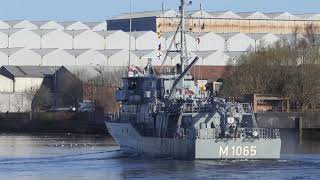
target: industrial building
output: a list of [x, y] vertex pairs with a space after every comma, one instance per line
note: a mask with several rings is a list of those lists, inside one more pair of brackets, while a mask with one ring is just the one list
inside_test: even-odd
[[[6, 65], [23, 66], [92, 66], [96, 67], [101, 66], [118, 67], [130, 65], [135, 66], [146, 66], [148, 58], [152, 58], [155, 66], [163, 65], [171, 67], [180, 62], [178, 52], [172, 52], [168, 54], [168, 59], [163, 63], [164, 58], [171, 43], [173, 41], [170, 51], [179, 49], [180, 35], [174, 36], [178, 13], [172, 9], [165, 11], [153, 11], [137, 13], [132, 13], [132, 33], [127, 32], [130, 14], [124, 14], [107, 21], [99, 22], [85, 22], [75, 21], [61, 22], [49, 20], [45, 21], [30, 21], [26, 20], [12, 21], [0, 21], [0, 66]], [[235, 65], [239, 57], [249, 50], [253, 51], [258, 48], [270, 46], [280, 40], [291, 40], [292, 26], [282, 26], [281, 23], [296, 24], [302, 23], [306, 25], [311, 23], [315, 25], [320, 21], [320, 15], [293, 15], [289, 13], [263, 13], [259, 12], [235, 13], [230, 11], [220, 12], [206, 12], [202, 10], [188, 12], [188, 31], [186, 35], [187, 47], [190, 57], [199, 56], [200, 60], [196, 66], [212, 71], [211, 67], [220, 70], [227, 66]], [[216, 79], [216, 74], [215, 77], [198, 76], [205, 78]], [[131, 49], [129, 52], [129, 41], [131, 41]]]
[[[207, 12], [203, 10], [187, 11], [188, 17], [186, 21], [187, 25], [187, 29], [191, 32], [204, 32], [227, 33], [233, 32], [250, 33], [264, 33], [285, 34], [289, 34], [293, 32], [293, 29], [297, 28], [298, 32], [303, 32], [303, 31], [307, 25], [313, 24], [318, 33], [320, 32], [320, 14], [293, 14], [286, 12], [265, 13], [261, 12], [235, 12], [229, 11]], [[130, 17], [132, 18], [132, 31], [146, 31], [150, 30], [156, 32], [172, 32], [176, 30], [178, 19], [178, 12], [171, 10], [161, 10], [159, 11], [149, 11], [133, 13], [125, 13], [115, 17], [107, 21], [108, 26], [108, 30], [118, 30], [129, 31]]]
[[44, 87], [48, 88], [51, 93], [53, 102], [52, 101], [52, 105], [59, 106], [68, 105], [65, 100], [66, 93], [78, 93], [76, 92], [68, 92], [68, 89], [74, 85], [81, 86], [80, 80], [64, 67], [52, 66], [2, 66], [0, 69], [0, 85], [1, 83], [0, 92], [0, 112], [25, 112], [30, 111], [33, 101], [30, 96], [36, 96], [31, 92], [35, 92], [41, 88]]

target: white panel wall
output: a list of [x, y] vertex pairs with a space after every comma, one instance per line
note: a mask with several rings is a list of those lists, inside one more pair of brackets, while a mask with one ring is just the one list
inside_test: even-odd
[[17, 92], [21, 92], [21, 93], [26, 91], [27, 90], [31, 88], [39, 88], [41, 85], [43, 81], [43, 78], [38, 78], [22, 77], [17, 77], [15, 78], [14, 91]]
[[65, 28], [67, 30], [79, 30], [86, 29], [90, 29], [88, 26], [78, 21], [79, 22], [76, 22]]
[[106, 31], [107, 29], [107, 23], [106, 22], [102, 22], [102, 23], [92, 28], [93, 31]]
[[202, 51], [213, 50], [217, 50], [224, 51], [225, 45], [224, 47], [225, 40], [220, 36], [214, 33], [210, 32], [205, 34], [200, 37], [200, 44], [197, 44], [197, 50]]
[[275, 35], [270, 33], [271, 34], [268, 34], [262, 38], [256, 41], [256, 47], [263, 46], [263, 47], [267, 47], [272, 45], [281, 39]]
[[7, 48], [8, 46], [8, 38], [7, 34], [3, 33], [0, 33], [0, 48]]
[[86, 52], [78, 57], [77, 58], [77, 65], [83, 66], [90, 65], [95, 65], [93, 66], [100, 65], [106, 65], [106, 58], [98, 52], [93, 50], [90, 50]]
[[76, 65], [76, 61], [74, 56], [70, 55], [70, 54], [63, 50], [57, 50], [53, 52], [48, 54], [49, 55], [44, 56], [43, 61], [43, 65], [48, 66], [53, 66], [72, 65]]
[[1, 20], [0, 21], [0, 29], [9, 29], [10, 27], [8, 24]]
[[117, 53], [112, 56], [107, 58], [109, 59], [105, 60], [107, 61], [107, 65], [110, 66], [126, 66], [128, 65], [129, 55], [127, 50], [124, 50]]
[[31, 50], [25, 48], [15, 53], [10, 56], [10, 65], [25, 65], [36, 66], [41, 65], [41, 57], [37, 54]]
[[64, 27], [56, 22], [54, 21], [49, 21], [49, 22], [41, 26], [40, 29], [64, 29]]
[[13, 26], [15, 27], [12, 28], [21, 28], [25, 29], [32, 30], [38, 29], [38, 27], [30, 22], [26, 20], [24, 20], [20, 22]]
[[22, 29], [14, 34], [10, 37], [10, 47], [18, 47], [35, 48], [40, 48], [40, 36], [35, 33], [31, 31], [26, 29]]
[[[129, 34], [125, 32], [121, 31], [116, 31], [116, 32], [111, 34], [105, 38], [105, 48], [108, 49], [123, 49], [128, 50], [129, 48]], [[132, 49], [134, 49], [134, 38], [132, 38]]]
[[8, 65], [8, 56], [5, 54], [1, 52], [0, 53], [0, 66], [3, 65]]
[[140, 50], [151, 49], [158, 49], [158, 46], [160, 42], [163, 43], [164, 41], [164, 39], [162, 38], [159, 39], [157, 34], [152, 31], [149, 31], [147, 32], [141, 36], [136, 38], [134, 38], [134, 49]]
[[66, 33], [61, 30], [56, 30], [49, 33], [42, 37], [42, 47], [45, 48], [56, 48], [67, 49], [71, 49], [73, 41], [71, 36], [70, 35]]
[[13, 92], [13, 80], [10, 79], [4, 76], [0, 75], [0, 84], [1, 84], [0, 88], [0, 92]]
[[[187, 47], [188, 51], [196, 51], [197, 49], [197, 45], [198, 47], [196, 36], [198, 36], [194, 33], [193, 35], [190, 34], [186, 34]], [[166, 42], [166, 46], [164, 47], [169, 48], [171, 42], [173, 38], [173, 35], [165, 39]], [[175, 41], [175, 43], [180, 43], [180, 34], [177, 34]], [[175, 51], [176, 47], [174, 44], [172, 48], [170, 49]], [[179, 47], [181, 46], [179, 45], [178, 45]]]
[[255, 43], [254, 39], [253, 39], [246, 35], [242, 33], [239, 33], [227, 40], [227, 44], [226, 46], [228, 51], [247, 51], [250, 47], [253, 48], [255, 47]]
[[80, 34], [74, 38], [74, 48], [77, 49], [104, 49], [104, 38], [95, 32], [91, 30], [88, 30]]
[[229, 60], [230, 60], [229, 56], [228, 56], [224, 53], [220, 51], [218, 51], [214, 53], [206, 58], [200, 60], [201, 64], [198, 65], [203, 65], [220, 66], [225, 66], [229, 64]]

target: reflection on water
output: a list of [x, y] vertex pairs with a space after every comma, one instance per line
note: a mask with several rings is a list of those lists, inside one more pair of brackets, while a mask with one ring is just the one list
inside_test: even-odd
[[283, 154], [281, 160], [275, 161], [179, 161], [167, 159], [148, 159], [137, 157], [129, 157], [122, 154], [115, 143], [110, 137], [92, 136], [54, 135], [38, 135], [34, 136], [28, 135], [2, 135], [0, 138], [0, 179], [21, 179], [25, 180], [44, 179], [132, 179], [167, 179], [171, 178], [182, 179], [249, 179], [286, 179], [320, 179], [320, 149], [319, 141], [315, 140], [309, 141], [305, 141], [300, 145], [305, 152], [319, 153], [319, 154]]

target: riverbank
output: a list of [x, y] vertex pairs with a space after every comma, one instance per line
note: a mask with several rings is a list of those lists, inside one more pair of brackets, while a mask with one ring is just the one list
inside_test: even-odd
[[104, 123], [104, 117], [103, 113], [94, 113], [60, 112], [42, 112], [38, 113], [32, 113], [32, 115], [29, 113], [0, 113], [0, 132], [3, 133], [63, 133], [86, 134], [106, 134], [107, 132]]

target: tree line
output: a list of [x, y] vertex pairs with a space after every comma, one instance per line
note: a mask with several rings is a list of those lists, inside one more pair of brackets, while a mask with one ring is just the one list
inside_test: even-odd
[[255, 93], [273, 95], [278, 95], [290, 98], [291, 107], [303, 111], [319, 109], [320, 105], [320, 37], [313, 25], [309, 25], [305, 29], [303, 34], [299, 34], [296, 28], [288, 38], [279, 41], [268, 47], [260, 47], [254, 51], [250, 51], [239, 59], [235, 66], [228, 69], [227, 75], [223, 81], [223, 85], [219, 95], [225, 97], [229, 96], [238, 97], [248, 94], [253, 94]]

